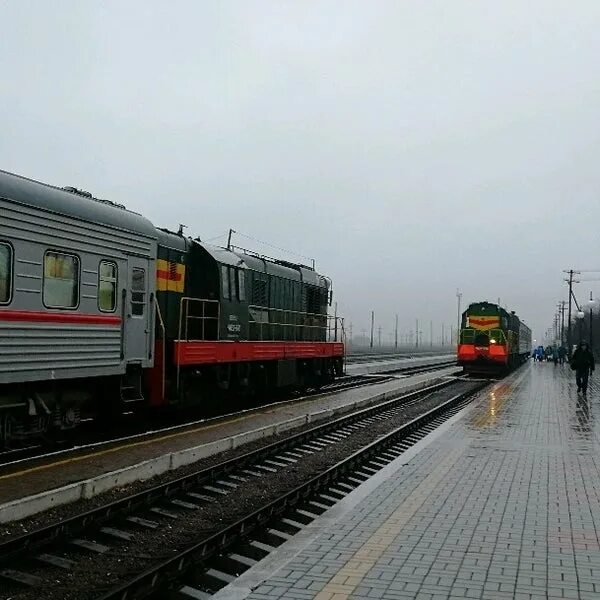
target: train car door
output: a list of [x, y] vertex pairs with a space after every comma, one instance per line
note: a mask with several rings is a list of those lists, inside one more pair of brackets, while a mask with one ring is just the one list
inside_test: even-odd
[[151, 339], [149, 289], [149, 261], [140, 258], [129, 257], [128, 266], [128, 288], [126, 293], [124, 310], [125, 318], [125, 362], [145, 362], [149, 360]]

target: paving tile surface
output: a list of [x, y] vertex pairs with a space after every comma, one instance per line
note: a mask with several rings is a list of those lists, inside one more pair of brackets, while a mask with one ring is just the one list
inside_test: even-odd
[[477, 599], [600, 598], [600, 419], [600, 388], [593, 377], [587, 401], [577, 394], [572, 372], [565, 366], [531, 363], [482, 394], [474, 407], [334, 525], [327, 528], [299, 554], [247, 597], [253, 600], [283, 598], [328, 600], [359, 599], [435, 599], [472, 598]]

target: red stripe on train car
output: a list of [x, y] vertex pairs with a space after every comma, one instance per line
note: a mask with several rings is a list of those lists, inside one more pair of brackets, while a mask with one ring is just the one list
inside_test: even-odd
[[12, 310], [0, 309], [0, 321], [25, 322], [48, 323], [61, 323], [82, 324], [105, 325], [117, 326], [121, 324], [121, 317], [116, 315], [101, 315], [61, 312], [26, 311], [20, 310]]
[[182, 274], [177, 272], [173, 272], [159, 269], [158, 271], [157, 269], [157, 277], [161, 279], [164, 279], [178, 282], [182, 280]]
[[208, 364], [272, 360], [298, 358], [340, 357], [344, 356], [344, 344], [339, 342], [270, 342], [248, 341], [200, 341], [196, 342], [174, 341], [173, 361], [175, 365], [184, 366]]

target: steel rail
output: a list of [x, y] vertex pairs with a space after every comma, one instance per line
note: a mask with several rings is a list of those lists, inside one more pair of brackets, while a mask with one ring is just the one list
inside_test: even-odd
[[461, 393], [369, 444], [325, 471], [227, 527], [167, 560], [147, 570], [129, 581], [98, 597], [98, 600], [128, 600], [145, 598], [164, 592], [166, 588], [181, 580], [194, 567], [225, 551], [233, 545], [247, 538], [254, 531], [265, 526], [271, 520], [282, 515], [292, 508], [304, 503], [344, 475], [353, 473], [373, 457], [435, 421], [449, 412], [454, 414], [465, 399], [475, 394], [489, 383], [485, 382], [468, 391]]
[[291, 435], [260, 448], [246, 453], [193, 473], [148, 489], [74, 516], [63, 521], [40, 528], [0, 543], [0, 566], [11, 562], [22, 555], [31, 553], [49, 544], [79, 535], [88, 528], [98, 528], [105, 522], [118, 516], [124, 516], [148, 505], [221, 479], [229, 473], [237, 471], [273, 455], [302, 444], [314, 438], [442, 389], [458, 382], [451, 379], [405, 394], [400, 394], [393, 398], [314, 427], [302, 432]]

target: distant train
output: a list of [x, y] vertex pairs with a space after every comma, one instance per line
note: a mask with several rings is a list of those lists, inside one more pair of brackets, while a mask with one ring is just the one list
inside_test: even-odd
[[531, 330], [519, 318], [514, 312], [509, 312], [496, 304], [485, 302], [472, 303], [462, 315], [462, 321], [457, 352], [458, 364], [462, 366], [466, 372], [472, 373], [491, 374], [510, 370], [523, 363], [531, 353]]
[[245, 251], [221, 248], [155, 227], [149, 220], [118, 205], [73, 188], [58, 188], [0, 171], [0, 444], [44, 433], [52, 429], [64, 430], [78, 426], [83, 408], [108, 419], [128, 408], [217, 403], [229, 397], [261, 396], [278, 389], [297, 389], [324, 384], [343, 372], [344, 349], [341, 320], [327, 315], [332, 295], [330, 280], [307, 266], [268, 258]]

